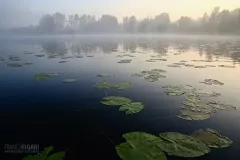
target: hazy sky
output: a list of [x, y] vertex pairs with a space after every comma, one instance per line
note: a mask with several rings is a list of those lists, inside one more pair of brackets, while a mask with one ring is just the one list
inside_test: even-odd
[[240, 9], [240, 0], [0, 0], [0, 11], [3, 7], [6, 12], [24, 12], [29, 15], [30, 11], [33, 15], [38, 16], [47, 13], [61, 12], [67, 14], [71, 14], [75, 13], [82, 14], [91, 14], [95, 15], [99, 17], [103, 14], [111, 14], [116, 16], [120, 19], [125, 16], [134, 15], [138, 17], [136, 18], [141, 18], [149, 16], [153, 16], [160, 13], [165, 12], [169, 13], [172, 19], [175, 20], [181, 16], [184, 15], [190, 16], [196, 18], [200, 16], [205, 12], [210, 12], [215, 6], [219, 6], [223, 9], [233, 9], [239, 7]]

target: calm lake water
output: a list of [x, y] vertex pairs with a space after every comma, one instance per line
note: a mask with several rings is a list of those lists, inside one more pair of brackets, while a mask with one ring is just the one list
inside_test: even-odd
[[[123, 37], [117, 36], [89, 36], [85, 37], [69, 36], [60, 36], [56, 37], [22, 37], [0, 38], [0, 123], [1, 127], [0, 140], [3, 154], [4, 150], [4, 144], [39, 144], [41, 149], [47, 146], [54, 146], [56, 151], [67, 150], [67, 160], [91, 159], [120, 160], [115, 150], [113, 143], [117, 145], [123, 142], [122, 134], [139, 131], [157, 135], [163, 132], [179, 132], [185, 134], [189, 134], [198, 129], [211, 128], [230, 138], [234, 142], [230, 147], [222, 149], [213, 149], [209, 154], [195, 159], [213, 160], [240, 159], [240, 78], [240, 38], [232, 37], [206, 37], [202, 36], [190, 37], [177, 37], [171, 36], [161, 37], [127, 36]], [[184, 85], [190, 85], [205, 92], [217, 92], [223, 95], [217, 98], [236, 107], [236, 111], [219, 111], [210, 118], [202, 121], [189, 121], [178, 118], [181, 104], [184, 100], [184, 96], [166, 96], [163, 86], [172, 84]], [[130, 115], [118, 111], [119, 107], [107, 107], [99, 102], [106, 96], [121, 96], [130, 98], [134, 101], [143, 103], [145, 107], [142, 111], [136, 114]], [[130, 75], [152, 69], [162, 69], [167, 71], [166, 78], [162, 78], [155, 82], [148, 82], [142, 77], [134, 77]], [[109, 89], [105, 90], [94, 87], [95, 83], [104, 81], [113, 83], [128, 82], [132, 84], [131, 88], [124, 90]], [[64, 75], [41, 81], [33, 81], [34, 76], [40, 73], [60, 73]], [[215, 67], [198, 68], [185, 66], [175, 67], [167, 66], [185, 60], [187, 64], [192, 64], [196, 66], [214, 65]], [[19, 160], [27, 154], [4, 154], [3, 160]], [[205, 79], [217, 79], [225, 85], [207, 85], [200, 82]], [[96, 74], [116, 74], [113, 78], [98, 78]], [[78, 79], [73, 83], [63, 83], [62, 79]], [[159, 58], [167, 61], [146, 62], [146, 60]], [[11, 66], [13, 64], [33, 63], [21, 67]], [[131, 63], [117, 63], [124, 59], [132, 59]], [[168, 160], [187, 159], [169, 156]], [[226, 65], [231, 67], [219, 67], [219, 65]], [[63, 64], [59, 61], [68, 61]]]

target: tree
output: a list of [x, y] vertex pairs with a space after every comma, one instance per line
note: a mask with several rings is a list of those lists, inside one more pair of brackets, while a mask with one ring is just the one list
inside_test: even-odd
[[53, 15], [53, 16], [56, 28], [56, 30], [62, 30], [64, 28], [65, 24], [65, 15], [62, 14], [58, 12]]
[[46, 15], [42, 17], [39, 23], [39, 28], [40, 32], [45, 33], [52, 33], [54, 32], [56, 28], [53, 16], [49, 15]]

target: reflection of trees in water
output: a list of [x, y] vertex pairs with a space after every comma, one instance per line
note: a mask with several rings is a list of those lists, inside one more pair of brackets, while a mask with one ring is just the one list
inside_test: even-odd
[[52, 55], [61, 55], [59, 56], [67, 54], [67, 50], [66, 45], [64, 42], [56, 41], [47, 41], [49, 42], [45, 42], [41, 44], [42, 47], [44, 52], [46, 52], [49, 56]]
[[197, 50], [200, 56], [206, 55], [205, 56], [207, 60], [212, 60], [214, 56], [217, 58], [226, 57], [231, 58], [234, 63], [240, 62], [240, 41], [226, 41], [192, 40], [183, 40], [165, 39], [167, 40], [161, 39], [118, 39], [112, 40], [108, 39], [104, 40], [99, 39], [95, 40], [90, 40], [80, 39], [82, 40], [71, 41], [73, 40], [65, 41], [56, 41], [50, 40], [44, 43], [40, 43], [43, 49], [47, 54], [52, 55], [63, 55], [67, 54], [69, 49], [72, 54], [92, 53], [99, 52], [108, 53], [117, 52], [121, 48], [118, 46], [122, 46], [123, 51], [133, 53], [139, 50], [146, 52], [146, 53], [152, 51], [161, 55], [167, 55], [169, 49], [173, 48], [180, 53], [189, 51], [190, 48]]

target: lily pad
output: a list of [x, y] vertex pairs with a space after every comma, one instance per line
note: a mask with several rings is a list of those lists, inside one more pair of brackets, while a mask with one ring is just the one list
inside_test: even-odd
[[116, 146], [116, 150], [119, 156], [124, 160], [167, 160], [167, 159], [163, 151], [159, 148], [155, 142], [158, 141], [160, 142], [160, 138], [156, 136], [149, 134], [141, 132], [131, 132], [133, 133], [128, 133], [123, 135], [127, 142], [125, 142], [121, 144]]
[[114, 85], [108, 82], [100, 82], [96, 84], [96, 87], [100, 89], [105, 88], [110, 88], [114, 86]]
[[153, 72], [166, 73], [168, 71], [161, 69], [152, 69], [151, 71]]
[[143, 111], [144, 105], [140, 102], [131, 102], [131, 103], [123, 105], [119, 108], [119, 111], [126, 111], [126, 114], [134, 114], [140, 112], [142, 109]]
[[205, 65], [205, 67], [217, 67], [214, 65]]
[[182, 86], [178, 85], [170, 85], [162, 87], [166, 89], [165, 90], [164, 92], [168, 95], [171, 96], [178, 96], [182, 95], [186, 93], [187, 92], [183, 91]]
[[117, 57], [136, 57], [134, 55], [128, 54], [125, 54], [121, 55], [117, 55]]
[[172, 63], [175, 65], [185, 65], [185, 63], [180, 62], [178, 63]]
[[156, 60], [146, 60], [146, 62], [156, 62]]
[[124, 82], [114, 85], [114, 89], [115, 88], [119, 90], [127, 89], [131, 87], [132, 86], [130, 82]]
[[102, 78], [106, 78], [116, 76], [113, 74], [98, 74], [97, 77]]
[[178, 68], [182, 67], [181, 66], [174, 64], [170, 65], [166, 65], [169, 67]]
[[53, 149], [53, 147], [48, 147], [44, 149], [44, 151], [39, 154], [35, 155], [29, 155], [23, 158], [22, 160], [63, 160], [65, 157], [65, 153], [64, 151], [55, 153], [50, 155], [49, 154]]
[[77, 81], [77, 79], [65, 79], [63, 80], [62, 81], [62, 82], [67, 83], [72, 83]]
[[206, 68], [206, 66], [193, 66], [196, 68], [203, 69], [201, 68]]
[[154, 82], [159, 80], [159, 78], [166, 78], [166, 76], [162, 75], [155, 75], [151, 74], [148, 76], [143, 78], [146, 80], [150, 82]]
[[102, 104], [110, 106], [119, 106], [130, 103], [132, 100], [128, 98], [124, 97], [116, 96], [107, 96], [109, 97], [104, 97], [101, 102]]
[[150, 59], [150, 61], [167, 61], [167, 59], [157, 58], [153, 58], [155, 59]]
[[91, 55], [86, 55], [86, 57], [90, 57], [90, 58], [95, 56]]
[[211, 79], [206, 79], [202, 82], [198, 82], [201, 83], [203, 83], [209, 85], [214, 85], [212, 84], [217, 85], [223, 85], [225, 84], [217, 80]]
[[194, 67], [194, 65], [192, 64], [186, 64], [183, 66], [190, 67]]
[[131, 63], [132, 60], [130, 59], [124, 59], [126, 60], [121, 60], [117, 63]]
[[180, 115], [178, 117], [185, 120], [205, 120], [210, 118], [211, 116], [211, 114], [210, 113], [206, 113], [198, 112], [187, 110], [182, 110]]
[[131, 74], [131, 76], [136, 77], [144, 77], [146, 75], [142, 73], [134, 73], [136, 74]]
[[235, 66], [225, 65], [218, 65], [219, 67], [230, 68], [235, 68]]
[[25, 51], [24, 54], [34, 54], [34, 52]]
[[215, 148], [223, 148], [231, 146], [232, 142], [233, 144], [232, 140], [231, 140], [227, 137], [221, 135], [221, 134], [214, 130], [210, 129], [203, 130], [201, 129], [199, 130], [198, 130], [194, 132], [189, 136], [191, 136], [207, 145], [208, 147]]
[[9, 56], [9, 60], [12, 61], [20, 61], [20, 58], [16, 56]]
[[34, 55], [37, 57], [44, 57], [46, 55], [42, 54], [38, 54], [40, 55]]
[[216, 101], [212, 100], [208, 102], [208, 105], [214, 108], [222, 110], [231, 110], [229, 111], [233, 110], [236, 110], [237, 108], [231, 105], [218, 101]]
[[158, 143], [158, 146], [164, 151], [171, 155], [182, 157], [197, 157], [202, 156], [210, 152], [210, 150], [205, 144], [198, 140], [190, 136], [179, 133], [173, 132], [169, 132], [165, 133], [161, 133], [160, 136], [164, 141], [161, 142], [163, 143]]
[[15, 67], [13, 68], [18, 67], [22, 67], [24, 65], [17, 63], [7, 63], [7, 66], [11, 67]]
[[59, 63], [65, 63], [69, 61], [67, 61], [59, 61]]
[[64, 75], [60, 73], [39, 73], [41, 74], [37, 74], [34, 78], [34, 80], [41, 81], [39, 80], [44, 80], [56, 77], [57, 76]]
[[24, 65], [32, 65], [34, 63], [27, 62], [25, 63], [22, 64]]
[[188, 61], [182, 60], [180, 62], [186, 63]]

